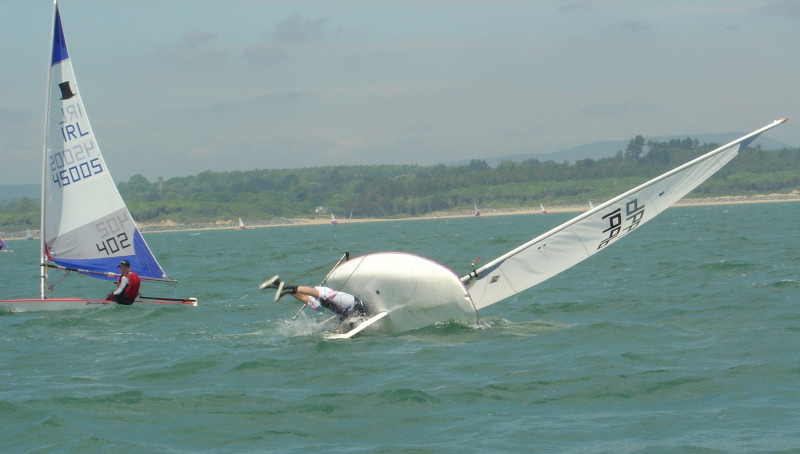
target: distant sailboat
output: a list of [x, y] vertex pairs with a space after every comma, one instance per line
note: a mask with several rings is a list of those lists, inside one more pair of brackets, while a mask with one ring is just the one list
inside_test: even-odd
[[[167, 277], [145, 242], [113, 181], [91, 128], [76, 80], [64, 37], [57, 1], [53, 1], [53, 33], [45, 126], [45, 141], [42, 152], [41, 222], [40, 247], [40, 299], [0, 300], [0, 309], [13, 311], [79, 308], [110, 303], [104, 300], [48, 297], [47, 269], [53, 268], [113, 281], [119, 274], [117, 266], [123, 259], [130, 262], [130, 268], [143, 280], [178, 283]], [[165, 299], [152, 302], [196, 305], [196, 299]]]
[[26, 237], [27, 240], [32, 240], [34, 239], [33, 235], [30, 230], [30, 228], [27, 228]]
[[246, 228], [244, 223], [241, 217], [238, 220], [238, 225], [236, 229], [239, 230], [245, 230]]
[[475, 216], [476, 218], [480, 218], [480, 213], [478, 209], [477, 204], [475, 204]]
[[592, 202], [590, 201], [592, 200], [589, 200], [589, 204], [590, 210], [595, 208], [594, 207], [594, 206]]
[[332, 211], [331, 213], [331, 221], [330, 221], [332, 225], [337, 225], [338, 223]]
[[545, 214], [546, 216], [547, 212], [545, 208], [544, 208], [543, 204], [540, 203], [541, 214]]
[[1, 237], [0, 240], [0, 252], [9, 252], [11, 251], [8, 246]]
[[353, 331], [364, 329], [366, 324], [372, 324], [384, 333], [396, 333], [415, 329], [450, 320], [474, 323], [479, 321], [479, 310], [526, 290], [568, 269], [613, 244], [665, 210], [714, 174], [761, 134], [785, 122], [783, 118], [684, 164], [624, 193], [542, 234], [461, 277], [449, 269], [429, 259], [402, 252], [378, 252], [350, 258], [347, 254], [329, 273], [325, 281], [326, 286], [362, 297], [369, 313], [376, 315], [357, 326]]

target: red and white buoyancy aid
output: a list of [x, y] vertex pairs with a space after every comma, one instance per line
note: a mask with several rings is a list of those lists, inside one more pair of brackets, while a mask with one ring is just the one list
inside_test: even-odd
[[[138, 297], [139, 293], [140, 283], [140, 279], [138, 275], [133, 271], [129, 271], [125, 276], [129, 282], [122, 293], [123, 297], [129, 300], [134, 300]], [[120, 276], [117, 281], [117, 285], [119, 286], [123, 276]]]

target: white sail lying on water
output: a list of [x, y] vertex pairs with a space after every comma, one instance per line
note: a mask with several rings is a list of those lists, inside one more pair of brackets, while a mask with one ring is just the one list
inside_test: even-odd
[[783, 118], [676, 168], [602, 204], [543, 234], [462, 277], [476, 308], [480, 309], [527, 289], [571, 267], [615, 242], [657, 215], [702, 183], [731, 160], [761, 134], [787, 120]]

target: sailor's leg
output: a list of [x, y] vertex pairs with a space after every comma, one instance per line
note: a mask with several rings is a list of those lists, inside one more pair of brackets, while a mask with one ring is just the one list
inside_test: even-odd
[[296, 286], [286, 285], [282, 281], [277, 285], [277, 289], [275, 297], [275, 301], [277, 301], [282, 297], [289, 294], [294, 296], [301, 295], [310, 296], [314, 298], [319, 299], [320, 294], [318, 290], [312, 287], [304, 286]]
[[291, 296], [292, 296], [296, 299], [305, 304], [307, 304], [310, 298], [308, 295], [300, 294], [296, 293], [292, 293]]
[[295, 293], [306, 295], [319, 299], [320, 297], [320, 293], [317, 289], [313, 287], [303, 286], [296, 286], [295, 289], [296, 287]]

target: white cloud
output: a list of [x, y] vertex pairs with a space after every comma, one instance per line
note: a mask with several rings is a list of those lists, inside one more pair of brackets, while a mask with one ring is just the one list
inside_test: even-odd
[[169, 57], [178, 65], [183, 65], [204, 66], [211, 67], [221, 65], [226, 63], [228, 58], [228, 51], [220, 49], [214, 45], [217, 38], [216, 34], [212, 32], [195, 30], [191, 30], [184, 35], [181, 43], [168, 52]]
[[277, 24], [274, 38], [279, 41], [288, 43], [305, 42], [315, 39], [321, 38], [321, 31], [323, 27], [328, 21], [328, 19], [304, 20], [297, 12]]

